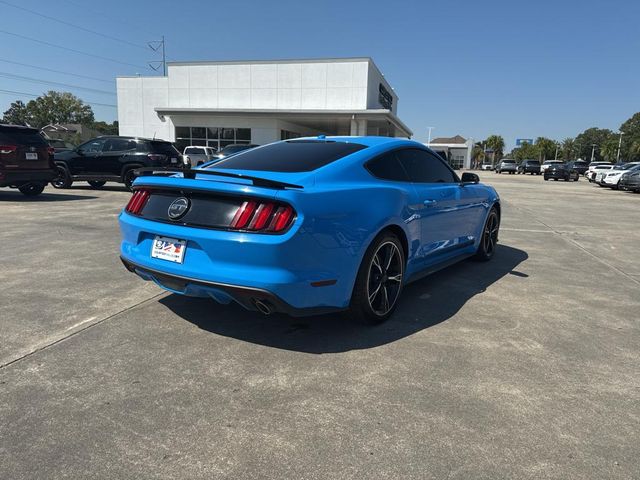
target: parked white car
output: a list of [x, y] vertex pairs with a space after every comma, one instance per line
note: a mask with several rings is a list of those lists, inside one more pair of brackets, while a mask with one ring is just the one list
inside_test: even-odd
[[603, 186], [609, 187], [614, 189], [618, 189], [618, 185], [621, 178], [623, 174], [627, 173], [635, 169], [640, 163], [640, 162], [631, 162], [624, 165], [618, 168], [614, 168], [608, 171], [602, 178], [600, 184]]
[[481, 166], [481, 170], [486, 171], [488, 171], [493, 170], [494, 166], [490, 163], [483, 163]]
[[596, 182], [598, 175], [600, 175], [599, 179], [601, 179], [603, 175], [607, 173], [607, 171], [613, 169], [613, 164], [607, 163], [601, 163], [596, 165], [590, 165], [589, 168], [585, 174], [585, 177], [591, 182]]
[[544, 161], [540, 168], [540, 173], [543, 174], [546, 169], [553, 165], [561, 164], [566, 163], [560, 160], [547, 160], [545, 161]]
[[198, 166], [204, 163], [208, 162], [217, 158], [216, 155], [217, 151], [214, 147], [196, 146], [187, 146], [184, 150], [183, 155], [192, 167]]

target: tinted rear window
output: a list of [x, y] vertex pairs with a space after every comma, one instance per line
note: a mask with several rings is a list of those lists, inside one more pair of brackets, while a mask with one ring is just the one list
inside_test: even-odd
[[283, 172], [299, 172], [312, 171], [346, 156], [366, 148], [364, 145], [353, 143], [322, 141], [297, 140], [276, 143], [262, 147], [248, 150], [214, 164], [209, 168], [215, 168]]
[[37, 130], [29, 129], [7, 128], [0, 128], [0, 143], [5, 144], [34, 145], [48, 145], [44, 139]]
[[176, 157], [180, 155], [177, 149], [171, 143], [167, 142], [153, 141], [149, 142], [151, 149], [151, 153], [156, 153], [163, 154]]
[[186, 148], [185, 150], [185, 154], [205, 154], [205, 152], [204, 148], [200, 148], [193, 147], [189, 148]]

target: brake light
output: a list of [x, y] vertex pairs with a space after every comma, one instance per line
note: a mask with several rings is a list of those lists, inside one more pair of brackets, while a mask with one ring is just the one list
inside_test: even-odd
[[148, 200], [150, 196], [150, 190], [141, 189], [134, 192], [131, 198], [125, 208], [126, 212], [137, 215], [141, 213]]
[[291, 224], [295, 216], [293, 208], [287, 205], [286, 206], [268, 202], [260, 202], [251, 200], [244, 202], [238, 209], [228, 227], [234, 230], [242, 230], [270, 232], [280, 233], [287, 229]]
[[17, 150], [17, 146], [15, 145], [0, 145], [0, 154], [7, 154], [15, 152]]
[[47, 150], [50, 155], [54, 155], [55, 154], [55, 150], [54, 148], [49, 146], [48, 148], [47, 146]]

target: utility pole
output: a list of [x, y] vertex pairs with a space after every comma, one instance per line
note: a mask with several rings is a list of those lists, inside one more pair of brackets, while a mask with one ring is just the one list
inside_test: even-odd
[[594, 157], [595, 147], [597, 146], [596, 144], [592, 144], [591, 163], [592, 162], [594, 161]]
[[559, 146], [557, 142], [556, 144], [555, 155], [554, 159], [557, 160], [558, 150]]
[[152, 41], [147, 44], [149, 48], [155, 52], [157, 52], [161, 49], [162, 61], [156, 61], [148, 62], [149, 67], [156, 71], [157, 71], [162, 67], [163, 76], [167, 76], [166, 59], [165, 42], [165, 38], [163, 34], [160, 41]]
[[619, 163], [620, 159], [621, 144], [622, 136], [624, 133], [625, 132], [620, 132], [619, 142], [617, 154], [617, 159], [616, 163]]
[[430, 146], [431, 140], [431, 133], [433, 128], [434, 130], [434, 127], [427, 127], [428, 129], [428, 141], [427, 146]]

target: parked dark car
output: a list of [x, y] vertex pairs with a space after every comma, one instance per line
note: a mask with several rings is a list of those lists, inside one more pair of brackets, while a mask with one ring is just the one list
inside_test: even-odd
[[517, 171], [517, 165], [515, 160], [508, 159], [504, 159], [497, 164], [496, 169], [496, 173], [500, 174], [504, 172], [508, 172], [510, 174], [515, 174]]
[[58, 171], [58, 175], [51, 184], [56, 188], [69, 188], [74, 181], [86, 181], [94, 188], [101, 188], [107, 182], [113, 182], [124, 183], [129, 189], [136, 177], [135, 170], [142, 167], [173, 168], [185, 168], [182, 156], [170, 142], [162, 140], [115, 136], [103, 136], [91, 140], [70, 151], [62, 152], [55, 155], [55, 161]]
[[0, 129], [0, 187], [9, 187], [16, 188], [25, 195], [32, 196], [39, 195], [44, 189], [47, 183], [56, 177], [56, 170], [53, 161], [53, 150], [42, 136], [37, 129], [20, 126], [1, 124]]
[[226, 146], [219, 151], [215, 156], [221, 159], [233, 154], [249, 149], [259, 146], [255, 144], [232, 144]]
[[517, 174], [524, 174], [528, 173], [540, 175], [541, 173], [541, 163], [537, 160], [524, 160], [517, 166]]
[[577, 160], [578, 161], [569, 162], [568, 165], [572, 168], [576, 170], [577, 170], [580, 175], [584, 175], [587, 171], [589, 167], [589, 162], [585, 161]]
[[579, 181], [579, 175], [578, 171], [572, 168], [566, 164], [553, 164], [548, 167], [544, 172], [544, 180], [546, 181], [552, 179], [556, 181], [561, 179], [567, 181]]
[[640, 167], [637, 167], [632, 170], [623, 174], [618, 185], [619, 189], [623, 190], [632, 191], [637, 193], [640, 192]]

